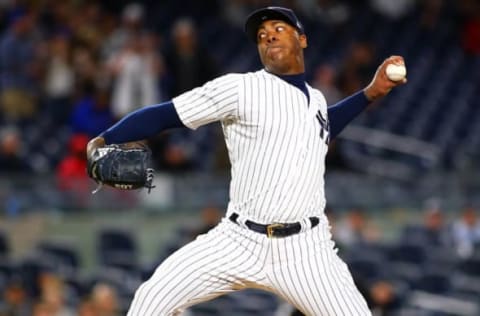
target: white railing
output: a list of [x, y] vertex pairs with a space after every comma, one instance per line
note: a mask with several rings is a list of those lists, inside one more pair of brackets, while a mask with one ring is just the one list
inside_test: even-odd
[[371, 146], [385, 149], [422, 158], [427, 160], [434, 164], [438, 161], [440, 153], [440, 148], [433, 144], [410, 137], [402, 136], [383, 131], [381, 130], [351, 125], [344, 129], [342, 133], [337, 137], [365, 144]]
[[[401, 180], [408, 180], [418, 176], [418, 170], [416, 170], [418, 165], [427, 166], [431, 170], [437, 166], [441, 155], [441, 150], [437, 145], [426, 142], [410, 137], [398, 135], [381, 130], [358, 126], [351, 125], [346, 128], [338, 137], [342, 139], [372, 147], [383, 152], [393, 152], [395, 155], [390, 155], [386, 158], [380, 154], [364, 154], [360, 152], [344, 150], [345, 157], [352, 166], [369, 174], [383, 176]], [[403, 159], [395, 159], [395, 157], [408, 157], [418, 162], [416, 165]]]

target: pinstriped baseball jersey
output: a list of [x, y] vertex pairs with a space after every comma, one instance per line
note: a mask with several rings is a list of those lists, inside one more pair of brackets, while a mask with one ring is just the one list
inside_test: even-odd
[[246, 218], [262, 223], [283, 222], [294, 222], [307, 217], [321, 214], [325, 205], [324, 184], [324, 161], [327, 150], [328, 139], [327, 104], [321, 92], [307, 85], [310, 98], [309, 103], [306, 96], [301, 90], [278, 77], [263, 70], [245, 74], [231, 74], [220, 77], [173, 99], [174, 104], [179, 116], [185, 125], [193, 129], [214, 121], [221, 121], [232, 167], [230, 190], [230, 201], [227, 214], [235, 212]]

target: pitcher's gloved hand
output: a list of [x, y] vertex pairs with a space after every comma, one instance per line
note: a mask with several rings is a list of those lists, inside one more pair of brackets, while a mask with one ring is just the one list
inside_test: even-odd
[[88, 161], [87, 168], [88, 175], [97, 182], [100, 186], [104, 184], [118, 189], [127, 190], [139, 189], [144, 187], [148, 189], [148, 193], [155, 186], [151, 185], [153, 181], [154, 171], [150, 166], [151, 162], [151, 151], [146, 145], [138, 143], [128, 143], [119, 145], [115, 144], [103, 146], [95, 149], [88, 155], [87, 160]]

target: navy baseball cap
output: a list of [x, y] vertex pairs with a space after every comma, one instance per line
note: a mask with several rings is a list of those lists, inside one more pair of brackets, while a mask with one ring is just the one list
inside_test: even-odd
[[247, 35], [253, 42], [257, 43], [257, 31], [259, 27], [264, 21], [271, 20], [280, 20], [285, 22], [296, 28], [301, 35], [305, 33], [303, 26], [293, 11], [290, 9], [282, 7], [271, 6], [265, 8], [259, 9], [250, 14], [247, 18], [245, 25], [245, 31]]

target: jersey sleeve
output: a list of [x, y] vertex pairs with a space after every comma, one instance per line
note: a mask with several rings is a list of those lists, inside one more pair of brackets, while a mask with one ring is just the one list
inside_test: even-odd
[[208, 82], [202, 86], [186, 92], [176, 97], [172, 100], [179, 116], [183, 124], [191, 129], [195, 129], [203, 125], [216, 121], [220, 121], [230, 119], [235, 119], [238, 115], [239, 83], [241, 79], [240, 74], [228, 74]]

